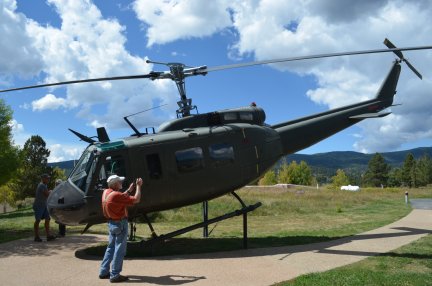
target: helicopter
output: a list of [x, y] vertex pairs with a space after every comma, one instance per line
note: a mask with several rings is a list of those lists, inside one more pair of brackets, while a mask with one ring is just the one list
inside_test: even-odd
[[[166, 63], [170, 70], [161, 72], [155, 71], [142, 75], [87, 79], [37, 85], [8, 89], [1, 92], [60, 85], [113, 80], [148, 79], [152, 80], [167, 79], [173, 80], [177, 86], [180, 98], [176, 112], [177, 118], [162, 124], [156, 133], [155, 128], [146, 128], [145, 132], [141, 132], [125, 116], [124, 119], [134, 132], [131, 136], [111, 141], [104, 127], [97, 128], [97, 140], [70, 129], [68, 129], [82, 140], [89, 143], [67, 180], [55, 188], [48, 197], [48, 207], [50, 215], [58, 222], [67, 225], [86, 225], [83, 232], [93, 225], [105, 222], [101, 206], [102, 191], [107, 187], [106, 179], [113, 174], [126, 177], [125, 185], [132, 184], [135, 178], [143, 177], [142, 201], [129, 209], [129, 222], [140, 216], [145, 216], [153, 235], [155, 232], [146, 215], [151, 213], [185, 206], [207, 201], [231, 193], [239, 200], [242, 208], [236, 211], [172, 233], [163, 237], [170, 237], [237, 215], [244, 215], [260, 206], [260, 202], [248, 207], [234, 191], [259, 178], [284, 156], [297, 152], [365, 119], [380, 118], [392, 113], [384, 110], [392, 105], [403, 61], [421, 79], [421, 75], [403, 55], [401, 51], [432, 49], [432, 46], [398, 48], [385, 38], [386, 49], [312, 55], [211, 67], [204, 66], [188, 67], [181, 63]], [[397, 55], [375, 98], [357, 103], [296, 119], [271, 125], [265, 123], [266, 115], [263, 109], [253, 103], [249, 106], [222, 110], [199, 114], [191, 98], [186, 97], [185, 80], [189, 76], [205, 75], [210, 72], [251, 66], [303, 60], [353, 55], [393, 52]], [[165, 64], [160, 62], [146, 61], [155, 64]]]

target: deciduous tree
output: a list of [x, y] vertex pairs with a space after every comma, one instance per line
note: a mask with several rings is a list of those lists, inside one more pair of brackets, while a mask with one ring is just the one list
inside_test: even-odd
[[276, 174], [274, 170], [268, 170], [263, 177], [259, 180], [258, 184], [261, 185], [273, 185], [277, 183], [277, 178]]
[[9, 106], [5, 105], [2, 99], [0, 99], [0, 186], [6, 184], [12, 177], [16, 171], [19, 165], [19, 151], [18, 147], [14, 146], [12, 138], [11, 131], [12, 112]]
[[336, 173], [336, 175], [331, 178], [331, 188], [335, 190], [341, 189], [340, 188], [341, 186], [348, 185], [349, 183], [349, 179], [348, 177], [342, 169], [338, 169]]

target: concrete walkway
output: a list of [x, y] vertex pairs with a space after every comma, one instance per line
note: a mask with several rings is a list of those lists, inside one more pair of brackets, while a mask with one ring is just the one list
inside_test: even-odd
[[[122, 274], [130, 276], [128, 283], [139, 283], [147, 285], [268, 285], [293, 278], [306, 273], [324, 271], [337, 267], [353, 263], [368, 257], [387, 252], [414, 241], [432, 232], [432, 210], [415, 209], [409, 215], [398, 221], [384, 227], [350, 237], [327, 242], [298, 246], [243, 250], [217, 253], [125, 260]], [[62, 238], [52, 242], [36, 243], [29, 239], [0, 244], [0, 275], [2, 285], [62, 285], [108, 285], [110, 281], [97, 279], [100, 259], [95, 260], [90, 257], [84, 259], [75, 257], [76, 250], [106, 240], [106, 236], [85, 235]]]

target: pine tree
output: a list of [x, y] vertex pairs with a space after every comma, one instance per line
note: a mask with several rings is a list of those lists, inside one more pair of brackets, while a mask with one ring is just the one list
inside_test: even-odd
[[412, 153], [408, 153], [406, 157], [402, 168], [402, 185], [410, 187], [410, 188], [415, 186], [415, 168], [416, 163], [414, 157]]
[[363, 179], [363, 183], [367, 186], [371, 186], [378, 187], [385, 185], [387, 185], [388, 177], [390, 169], [389, 165], [385, 161], [384, 157], [380, 153], [376, 153], [371, 159], [368, 164], [368, 168]]
[[428, 155], [425, 155], [419, 159], [416, 163], [416, 167], [415, 171], [416, 173], [416, 185], [417, 187], [421, 186], [425, 186], [429, 183], [431, 182], [432, 170], [432, 161]]
[[18, 170], [18, 175], [13, 184], [13, 188], [19, 198], [32, 197], [35, 195], [35, 190], [42, 174], [46, 173], [52, 176], [52, 168], [47, 165], [47, 161], [50, 154], [50, 151], [46, 148], [46, 144], [42, 137], [36, 135], [30, 137], [25, 143], [22, 152], [22, 167]]
[[389, 172], [388, 185], [388, 186], [393, 187], [398, 187], [402, 185], [402, 169], [400, 168], [394, 168]]

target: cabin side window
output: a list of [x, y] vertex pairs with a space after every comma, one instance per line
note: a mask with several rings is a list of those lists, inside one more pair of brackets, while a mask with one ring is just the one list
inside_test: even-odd
[[234, 149], [232, 145], [227, 143], [217, 143], [219, 144], [214, 144], [209, 146], [209, 152], [211, 160], [213, 165], [218, 166], [233, 163], [234, 161]]
[[114, 155], [116, 156], [112, 156], [106, 157], [106, 161], [104, 167], [105, 173], [107, 178], [110, 176], [115, 174], [119, 176], [126, 176], [126, 173], [125, 162], [122, 156], [118, 155]]
[[154, 153], [146, 156], [147, 165], [150, 179], [160, 179], [162, 176], [162, 171], [161, 162], [159, 156], [159, 154], [155, 153]]
[[195, 147], [193, 148], [192, 148], [176, 151], [175, 154], [177, 165], [178, 171], [181, 172], [190, 172], [198, 170], [204, 168], [203, 152], [201, 148], [199, 147]]

